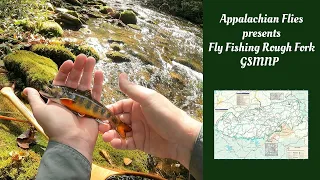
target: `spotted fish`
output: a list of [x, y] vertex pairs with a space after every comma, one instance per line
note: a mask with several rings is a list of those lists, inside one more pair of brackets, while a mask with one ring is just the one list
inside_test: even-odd
[[51, 85], [44, 87], [44, 91], [39, 91], [42, 96], [55, 102], [63, 105], [80, 116], [90, 117], [96, 119], [100, 123], [104, 123], [99, 120], [109, 120], [109, 121], [113, 128], [117, 131], [121, 138], [126, 138], [126, 133], [132, 131], [131, 127], [124, 123], [107, 108], [102, 104], [91, 97], [91, 91], [83, 91], [63, 86], [58, 86]]

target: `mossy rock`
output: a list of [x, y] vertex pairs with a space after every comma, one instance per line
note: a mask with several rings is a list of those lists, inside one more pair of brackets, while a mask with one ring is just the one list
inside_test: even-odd
[[60, 67], [64, 61], [69, 60], [75, 60], [75, 55], [69, 50], [63, 46], [59, 45], [50, 45], [38, 44], [32, 46], [31, 51], [32, 51], [39, 55], [47, 57], [51, 59]]
[[79, 6], [83, 5], [77, 0], [66, 0], [67, 2], [73, 5]]
[[64, 32], [63, 31], [63, 30], [59, 24], [55, 22], [51, 21], [44, 21], [46, 22], [42, 22], [39, 28], [39, 33], [48, 37], [58, 37], [62, 36]]
[[175, 61], [188, 67], [194, 70], [202, 73], [203, 72], [203, 68], [201, 62], [196, 60], [181, 58], [173, 58], [173, 61]]
[[121, 45], [115, 42], [114, 42], [110, 45], [110, 49], [111, 47], [114, 51], [118, 51], [122, 50], [122, 49]]
[[79, 45], [72, 43], [68, 43], [64, 45], [66, 46], [66, 47], [72, 50], [71, 51], [71, 52], [76, 55], [83, 54], [84, 54], [89, 57], [94, 57], [98, 62], [100, 59], [98, 52], [94, 49], [94, 48], [87, 45]]
[[4, 58], [4, 63], [7, 70], [14, 73], [14, 75], [22, 79], [26, 86], [32, 87], [38, 89], [42, 89], [43, 85], [45, 85], [49, 83], [49, 82], [53, 80], [58, 70], [57, 66], [51, 59], [41, 56], [38, 55], [32, 52], [21, 50], [22, 51], [17, 51], [8, 55]]
[[128, 58], [127, 55], [124, 54], [117, 51], [111, 51], [107, 53], [106, 56], [112, 60], [112, 61], [117, 63], [126, 62], [130, 62], [129, 56]]
[[133, 11], [127, 10], [126, 10], [121, 13], [120, 14], [120, 19], [123, 23], [128, 24], [135, 24], [137, 23], [137, 19], [136, 15]]
[[81, 28], [82, 27], [82, 23], [79, 17], [80, 17], [79, 14], [74, 11], [69, 11], [67, 12], [61, 12], [57, 14], [55, 21], [60, 23], [65, 27], [66, 27], [77, 30]]
[[135, 24], [126, 24], [131, 28], [137, 30], [141, 30], [140, 26], [139, 26]]
[[114, 9], [109, 6], [103, 6], [102, 8], [101, 6], [100, 12], [104, 14], [107, 14], [112, 13], [110, 14], [114, 13]]
[[130, 54], [134, 56], [135, 57], [136, 57], [141, 60], [144, 64], [148, 64], [153, 65], [157, 67], [161, 67], [161, 63], [157, 60], [153, 58], [149, 57], [146, 55], [142, 53], [134, 51], [131, 51]]
[[120, 17], [120, 12], [116, 11], [114, 11], [114, 12], [110, 14], [112, 18], [117, 19], [121, 18]]

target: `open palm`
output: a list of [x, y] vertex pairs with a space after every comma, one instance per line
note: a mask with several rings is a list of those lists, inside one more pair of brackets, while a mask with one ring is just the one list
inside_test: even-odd
[[[29, 100], [35, 117], [51, 140], [66, 144], [76, 149], [86, 156], [91, 162], [91, 158], [98, 132], [98, 123], [92, 119], [77, 116], [70, 111], [65, 107], [59, 104], [49, 101], [46, 105], [42, 100], [36, 90], [28, 88], [24, 91], [27, 95]], [[79, 55], [74, 63], [70, 60], [63, 63], [60, 68], [53, 82], [54, 85], [58, 85], [65, 86], [81, 90], [89, 90], [91, 87], [92, 75], [95, 63], [95, 58], [88, 58], [84, 55]], [[103, 79], [103, 75], [101, 71], [96, 71], [94, 78], [94, 83], [92, 91], [92, 97], [99, 101], [101, 96]]]

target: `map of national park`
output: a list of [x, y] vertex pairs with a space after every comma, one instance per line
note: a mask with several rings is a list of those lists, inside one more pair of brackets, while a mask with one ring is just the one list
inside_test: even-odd
[[214, 93], [214, 159], [308, 159], [308, 91], [304, 90], [216, 90]]

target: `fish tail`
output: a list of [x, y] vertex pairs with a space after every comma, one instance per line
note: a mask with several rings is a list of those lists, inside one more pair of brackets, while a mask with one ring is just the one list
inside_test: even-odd
[[126, 137], [126, 133], [132, 131], [132, 128], [126, 124], [122, 122], [118, 124], [116, 129], [119, 134], [121, 138], [125, 138]]

